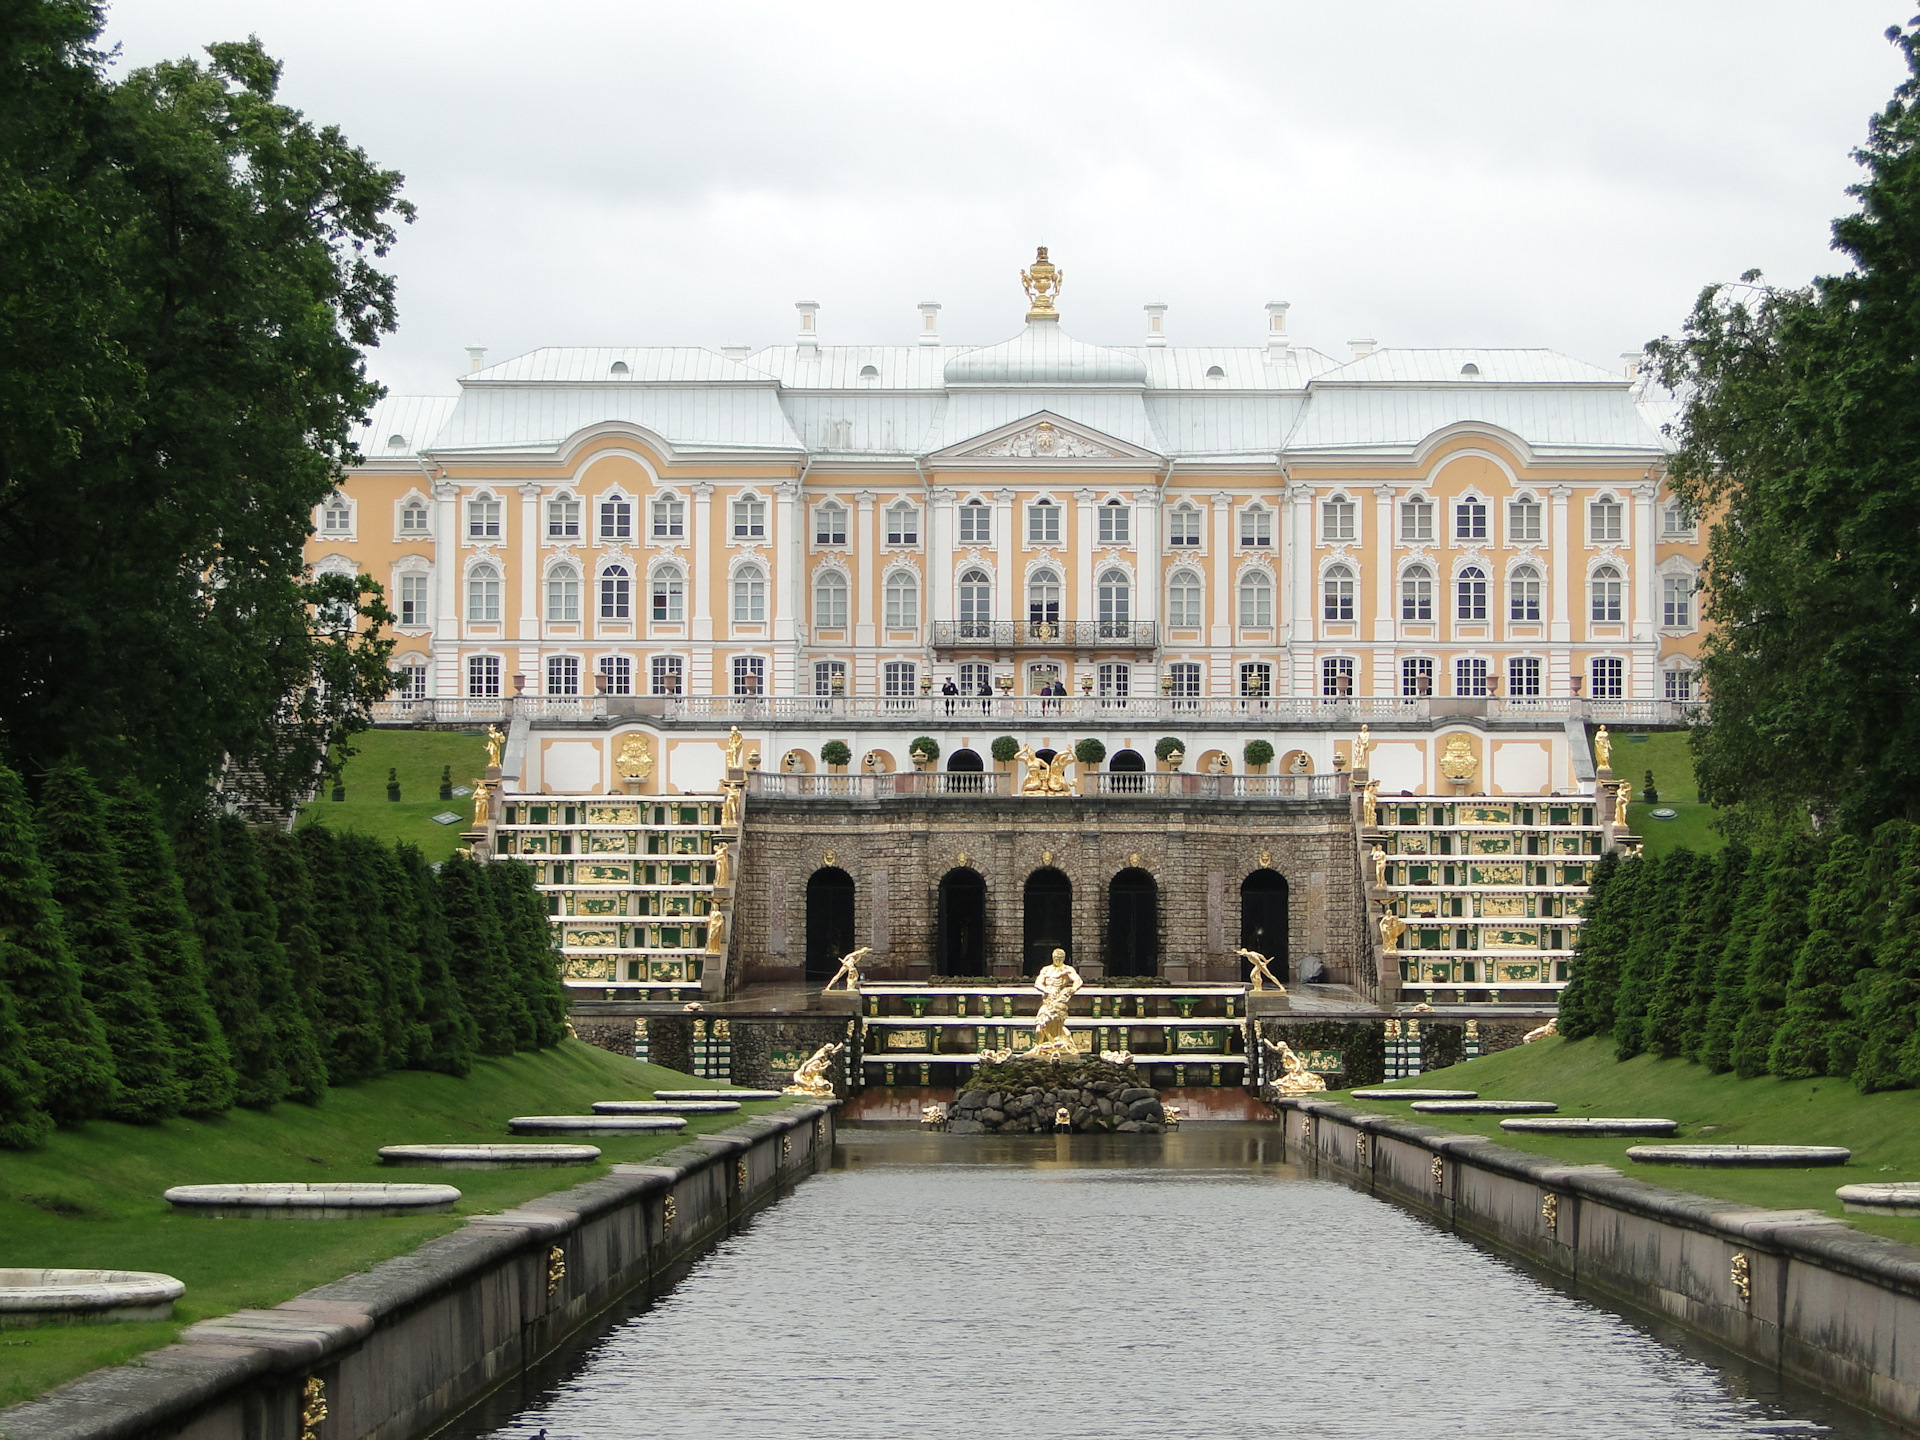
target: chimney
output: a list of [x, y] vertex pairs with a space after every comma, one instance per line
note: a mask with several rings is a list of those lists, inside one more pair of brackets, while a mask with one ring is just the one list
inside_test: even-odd
[[1147, 303], [1143, 308], [1147, 315], [1147, 333], [1145, 344], [1149, 346], [1164, 347], [1167, 343], [1165, 331], [1165, 317], [1168, 306], [1162, 302]]
[[817, 313], [820, 307], [818, 302], [796, 302], [795, 307], [799, 314], [800, 322], [797, 343], [803, 356], [818, 356]]
[[1625, 376], [1629, 379], [1637, 379], [1640, 375], [1644, 357], [1642, 352], [1622, 352], [1620, 358], [1623, 364]]
[[1355, 338], [1348, 341], [1352, 354], [1352, 358], [1357, 361], [1370, 355], [1378, 348], [1376, 339], [1371, 338]]
[[470, 345], [465, 347], [469, 360], [469, 374], [476, 373], [485, 367], [487, 347], [480, 345]]
[[1276, 358], [1291, 348], [1286, 329], [1287, 317], [1291, 302], [1268, 302], [1265, 307], [1268, 318], [1267, 347], [1270, 358]]
[[751, 345], [739, 343], [729, 343], [721, 347], [721, 352], [725, 358], [736, 363], [744, 363], [751, 352]]
[[918, 309], [921, 316], [921, 325], [917, 343], [924, 346], [939, 346], [941, 342], [939, 333], [938, 320], [941, 307], [939, 302], [919, 302]]

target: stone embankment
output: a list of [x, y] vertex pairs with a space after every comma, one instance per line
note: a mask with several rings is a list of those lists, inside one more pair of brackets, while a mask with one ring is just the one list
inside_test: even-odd
[[955, 1101], [947, 1129], [954, 1134], [1051, 1132], [1058, 1128], [1058, 1112], [1065, 1108], [1073, 1132], [1162, 1133], [1167, 1119], [1157, 1091], [1145, 1086], [1100, 1079], [1083, 1086], [1061, 1084], [1051, 1089], [1033, 1084], [1019, 1091], [969, 1089]]

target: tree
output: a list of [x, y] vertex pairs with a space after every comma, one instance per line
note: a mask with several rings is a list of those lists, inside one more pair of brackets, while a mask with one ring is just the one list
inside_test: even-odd
[[327, 1046], [327, 1033], [321, 997], [323, 961], [316, 927], [313, 890], [300, 841], [289, 832], [264, 828], [255, 833], [255, 842], [279, 923], [279, 937], [286, 956], [289, 976], [317, 1045], [324, 1057]]
[[1714, 861], [1681, 847], [1662, 860], [1663, 904], [1656, 929], [1648, 937], [1654, 968], [1642, 1039], [1644, 1047], [1664, 1059], [1685, 1055], [1689, 1049], [1688, 1020], [1698, 979], [1698, 954], [1702, 940], [1702, 917], [1715, 877]]
[[1615, 996], [1613, 1034], [1617, 1059], [1628, 1059], [1645, 1049], [1648, 1010], [1654, 998], [1664, 958], [1668, 932], [1675, 913], [1673, 890], [1675, 871], [1670, 858], [1648, 857], [1635, 861], [1637, 876], [1631, 888], [1632, 906], [1627, 918], [1629, 929], [1619, 968], [1620, 976]]
[[379, 1005], [387, 1063], [392, 1069], [413, 1066], [426, 1054], [430, 1033], [422, 1015], [418, 937], [408, 881], [391, 846], [370, 837], [349, 833], [338, 840], [350, 871], [366, 881], [369, 907], [362, 917], [366, 948], [380, 991]]
[[1858, 964], [1853, 953], [1857, 897], [1865, 861], [1864, 848], [1854, 836], [1836, 836], [1812, 884], [1807, 910], [1809, 933], [1799, 949], [1787, 987], [1782, 1018], [1769, 1047], [1768, 1068], [1772, 1074], [1791, 1080], [1826, 1074], [1830, 1034], [1843, 1020], [1842, 995]]
[[1609, 852], [1597, 862], [1583, 910], [1583, 923], [1578, 934], [1572, 976], [1560, 999], [1558, 1030], [1564, 1036], [1573, 1040], [1612, 1032], [1621, 968], [1631, 938], [1635, 883], [1644, 860], [1636, 859], [1622, 861], [1616, 852]]
[[1744, 1008], [1734, 1032], [1731, 1054], [1732, 1070], [1743, 1079], [1768, 1073], [1773, 1039], [1783, 1016], [1787, 991], [1800, 948], [1808, 933], [1806, 906], [1812, 876], [1823, 858], [1821, 842], [1808, 834], [1789, 836], [1776, 852], [1748, 959], [1744, 987]]
[[0, 765], [0, 987], [9, 993], [15, 1018], [26, 1033], [26, 1056], [39, 1072], [41, 1107], [63, 1126], [102, 1115], [114, 1099], [115, 1067], [105, 1032], [84, 993], [80, 970], [69, 949], [58, 906], [40, 857], [27, 798], [17, 773]]
[[1703, 617], [1712, 622], [1701, 667], [1713, 718], [1691, 734], [1702, 798], [1733, 809], [1744, 824], [1808, 810], [1862, 834], [1891, 814], [1920, 819], [1920, 708], [1912, 704], [1912, 678], [1920, 667], [1920, 409], [1913, 405], [1914, 356], [1920, 345], [1920, 97], [1920, 30], [1889, 30], [1910, 71], [1854, 156], [1866, 175], [1851, 191], [1860, 208], [1833, 223], [1834, 245], [1853, 267], [1798, 290], [1761, 287], [1756, 273], [1703, 291], [1679, 340], [1664, 338], [1647, 347], [1662, 381], [1687, 397], [1670, 471], [1677, 492], [1698, 513], [1712, 517]]
[[1693, 969], [1686, 985], [1686, 1007], [1681, 1023], [1680, 1048], [1676, 1053], [1699, 1062], [1718, 982], [1720, 963], [1751, 857], [1745, 845], [1735, 840], [1702, 865], [1711, 871], [1702, 891], [1692, 950]]
[[363, 908], [370, 900], [353, 875], [339, 836], [321, 824], [308, 824], [297, 833], [313, 892], [314, 927], [320, 942], [320, 970], [317, 991], [322, 1021], [320, 1040], [332, 1083], [344, 1083], [374, 1077], [388, 1069], [385, 1028], [381, 1013], [383, 985], [367, 949]]
[[0, 56], [0, 227], [8, 241], [0, 272], [0, 635], [0, 745], [17, 766], [39, 769], [74, 754], [97, 776], [156, 784], [173, 814], [189, 813], [230, 758], [273, 799], [288, 800], [309, 786], [330, 746], [365, 723], [366, 704], [389, 687], [380, 592], [361, 576], [308, 577], [302, 552], [314, 515], [352, 454], [348, 435], [380, 393], [365, 373], [363, 351], [394, 325], [393, 280], [376, 267], [411, 208], [397, 198], [399, 177], [276, 99], [280, 67], [253, 41], [211, 46], [208, 63], [173, 61], [111, 80], [96, 45], [103, 8], [89, 0], [21, 0], [8, 7]]
[[513, 979], [500, 921], [480, 865], [459, 854], [443, 863], [438, 877], [452, 955], [454, 979], [475, 1022], [479, 1054], [491, 1056], [511, 1055], [516, 1049], [519, 1035], [532, 1033], [532, 1021]]
[[131, 919], [131, 903], [107, 822], [105, 799], [87, 775], [73, 764], [62, 764], [45, 776], [37, 819], [41, 853], [62, 918], [67, 941], [80, 970], [83, 992], [104, 1028], [113, 1056], [117, 1084], [104, 1116], [133, 1123], [151, 1123], [181, 1113], [186, 1092], [177, 1074], [170, 1036], [162, 1020], [147, 967], [145, 950]]
[[531, 1024], [523, 1048], [549, 1048], [566, 1038], [568, 1000], [559, 973], [560, 956], [545, 904], [533, 882], [532, 873], [524, 864], [507, 863], [486, 865], [484, 872], [492, 887], [494, 900], [511, 958], [516, 985], [525, 1002]]
[[1861, 972], [1846, 998], [1860, 1041], [1851, 1077], [1864, 1093], [1920, 1085], [1920, 950], [1911, 939], [1920, 923], [1920, 827], [1907, 833], [1894, 877], [1888, 887], [1888, 905], [1874, 968]]
[[274, 1036], [263, 1010], [260, 979], [249, 951], [242, 920], [235, 910], [219, 836], [210, 817], [197, 817], [179, 830], [175, 838], [175, 855], [185, 898], [198, 935], [210, 996], [236, 1072], [236, 1104], [255, 1106], [272, 1103], [285, 1095], [284, 1070], [273, 1053]]
[[[317, 1105], [330, 1081], [328, 1069], [297, 992], [287, 955], [279, 939], [280, 923], [252, 828], [237, 816], [226, 815], [217, 823], [227, 882], [242, 935], [258, 981], [261, 1010], [269, 1035], [282, 1096]], [[264, 1100], [247, 1101], [241, 1103], [272, 1103]]]
[[1744, 866], [1730, 921], [1719, 949], [1703, 1031], [1694, 1058], [1714, 1074], [1733, 1069], [1733, 1050], [1736, 1031], [1747, 1005], [1746, 981], [1759, 919], [1781, 842], [1777, 840], [1750, 853]]
[[423, 1016], [428, 1032], [424, 1053], [412, 1062], [419, 1068], [463, 1077], [471, 1071], [477, 1043], [477, 1029], [454, 977], [454, 962], [438, 882], [418, 848], [403, 844], [397, 848], [396, 860], [412, 892], [412, 925], [418, 954]]

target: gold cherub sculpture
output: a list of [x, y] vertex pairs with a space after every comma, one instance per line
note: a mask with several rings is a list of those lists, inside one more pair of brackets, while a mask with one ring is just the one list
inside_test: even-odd
[[870, 951], [872, 947], [861, 947], [840, 957], [838, 971], [822, 988], [823, 992], [832, 988], [844, 978], [846, 991], [853, 993], [859, 993], [861, 980], [859, 964]]
[[1308, 1070], [1304, 1061], [1284, 1040], [1278, 1042], [1262, 1037], [1262, 1043], [1278, 1057], [1286, 1073], [1272, 1082], [1274, 1090], [1283, 1094], [1307, 1093], [1325, 1091], [1327, 1086], [1323, 1077]]
[[1265, 982], [1270, 981], [1279, 995], [1287, 994], [1286, 988], [1270, 968], [1272, 957], [1244, 947], [1236, 947], [1235, 952], [1247, 960], [1251, 968], [1251, 987], [1253, 991], [1262, 991], [1265, 987]]
[[1056, 947], [1051, 953], [1050, 963], [1035, 976], [1033, 988], [1041, 995], [1034, 1031], [1034, 1042], [1028, 1056], [1058, 1055], [1069, 1056], [1074, 1053], [1066, 1022], [1072, 998], [1083, 986], [1082, 976], [1068, 961], [1064, 950]]
[[831, 1098], [835, 1093], [831, 1077], [831, 1070], [834, 1060], [846, 1048], [840, 1043], [829, 1043], [822, 1046], [795, 1070], [791, 1083], [783, 1088], [783, 1094], [817, 1098]]

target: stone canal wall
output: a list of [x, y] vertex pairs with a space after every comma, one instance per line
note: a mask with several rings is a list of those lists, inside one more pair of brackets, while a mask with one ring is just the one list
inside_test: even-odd
[[1288, 1150], [1366, 1190], [1604, 1293], [1657, 1311], [1756, 1361], [1911, 1427], [1920, 1415], [1920, 1249], [1848, 1228], [1817, 1212], [1764, 1210], [1659, 1187], [1604, 1166], [1575, 1166], [1470, 1136], [1308, 1097], [1280, 1100]]
[[142, 1355], [134, 1364], [97, 1371], [36, 1400], [0, 1412], [0, 1435], [13, 1440], [405, 1440], [427, 1433], [554, 1348], [572, 1332], [633, 1289], [670, 1284], [684, 1264], [748, 1213], [826, 1164], [835, 1136], [832, 1104], [802, 1103], [690, 1141], [644, 1165], [615, 1165], [609, 1174], [499, 1214], [479, 1217], [411, 1253], [307, 1292], [271, 1310], [242, 1311], [188, 1327], [175, 1345]]

